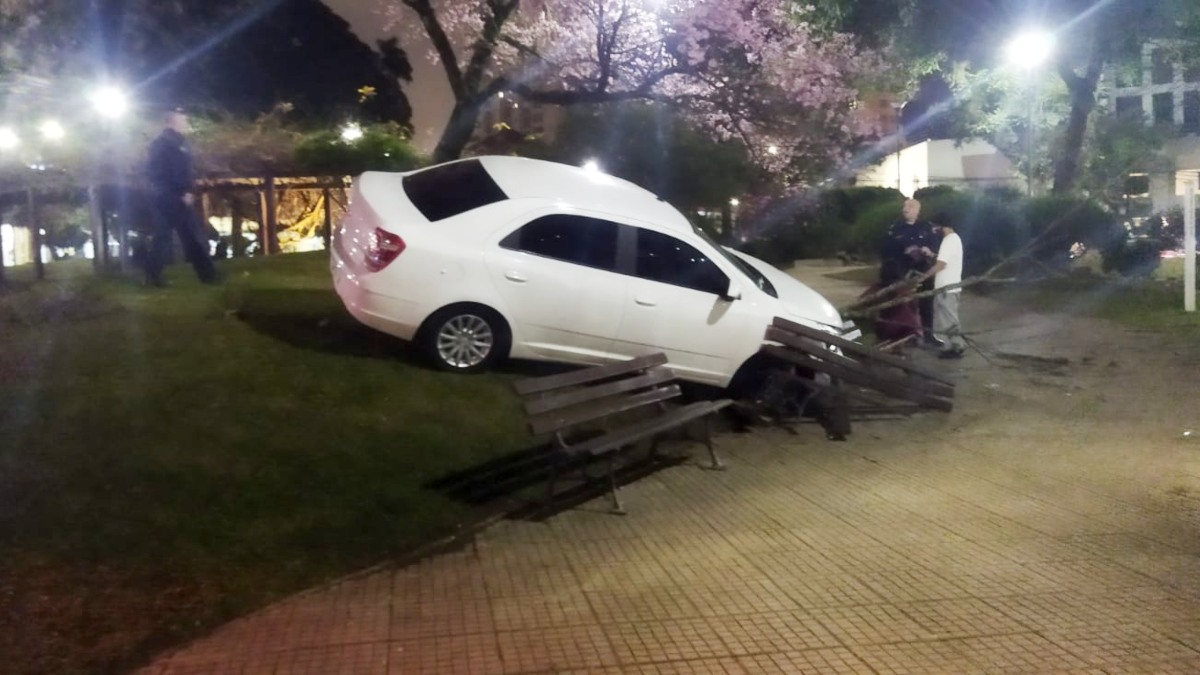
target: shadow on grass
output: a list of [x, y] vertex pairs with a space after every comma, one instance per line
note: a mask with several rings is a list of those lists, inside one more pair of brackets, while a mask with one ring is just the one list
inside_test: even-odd
[[362, 325], [346, 312], [334, 294], [323, 290], [277, 289], [247, 289], [231, 300], [231, 306], [238, 319], [258, 332], [296, 347], [333, 354], [384, 359], [396, 359], [416, 364], [421, 359], [405, 342]]
[[[577, 508], [594, 499], [608, 496], [609, 486], [604, 470], [605, 460], [595, 458], [563, 459], [549, 445], [542, 445], [509, 454], [438, 478], [425, 484], [425, 488], [435, 491], [450, 499], [476, 508], [482, 518], [500, 515], [513, 519], [540, 522], [563, 511]], [[656, 455], [633, 458], [627, 453], [615, 473], [617, 484], [623, 486], [687, 461], [687, 457]], [[554, 494], [547, 494], [548, 483], [557, 461], [558, 471]]]

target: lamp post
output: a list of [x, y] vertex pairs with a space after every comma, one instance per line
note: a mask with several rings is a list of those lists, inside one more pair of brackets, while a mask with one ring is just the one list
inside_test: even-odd
[[[1049, 59], [1054, 50], [1055, 42], [1053, 34], [1041, 29], [1029, 29], [1018, 34], [1010, 40], [1005, 49], [1006, 61], [1024, 72], [1027, 84], [1032, 81], [1033, 72]], [[1035, 145], [1034, 147], [1036, 99], [1030, 86], [1028, 98], [1028, 128], [1026, 136], [1027, 188], [1029, 196], [1033, 195], [1034, 187]]]
[[[88, 94], [88, 98], [96, 115], [106, 124], [116, 124], [130, 112], [131, 102], [124, 87], [109, 83], [97, 87]], [[101, 207], [101, 186], [94, 177], [87, 189], [89, 208], [89, 223], [92, 230], [93, 260], [93, 268], [98, 272], [104, 268], [109, 259], [108, 234]], [[124, 232], [126, 226], [122, 226], [120, 237], [122, 261], [126, 255], [127, 244]], [[94, 172], [97, 177], [103, 174], [100, 168], [100, 157], [94, 157], [95, 167]], [[108, 127], [104, 133], [111, 133], [113, 127]]]

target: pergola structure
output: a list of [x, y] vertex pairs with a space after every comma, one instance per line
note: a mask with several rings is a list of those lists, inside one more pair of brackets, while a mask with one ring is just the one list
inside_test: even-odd
[[[297, 242], [319, 239], [322, 247], [328, 250], [334, 220], [344, 211], [350, 178], [346, 176], [255, 175], [209, 174], [197, 180], [197, 207], [204, 223], [229, 221], [229, 258], [247, 255], [271, 255], [297, 249]], [[46, 204], [87, 204], [94, 256], [92, 261], [97, 272], [114, 267], [127, 270], [132, 264], [132, 239], [148, 228], [153, 215], [146, 204], [148, 191], [143, 180], [125, 175], [80, 182], [64, 174], [32, 172], [27, 181], [0, 181], [0, 208], [19, 207], [22, 221], [12, 225], [28, 232], [29, 255], [39, 279], [46, 275], [41, 251], [54, 223], [44, 221], [41, 211]], [[0, 281], [5, 277], [0, 263]], [[6, 244], [0, 239], [0, 251]]]

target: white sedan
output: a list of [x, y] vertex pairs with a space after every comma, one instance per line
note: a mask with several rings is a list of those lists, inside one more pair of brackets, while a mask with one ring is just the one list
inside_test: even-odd
[[644, 188], [594, 170], [524, 158], [489, 156], [456, 161], [408, 173], [367, 172], [354, 181], [348, 211], [335, 232], [331, 268], [337, 292], [351, 314], [365, 325], [417, 344], [437, 367], [458, 372], [477, 372], [505, 357], [594, 365], [656, 352], [666, 352], [671, 369], [682, 379], [724, 388], [759, 351], [766, 328], [777, 315], [837, 334], [850, 328], [826, 299], [797, 280], [759, 260], [716, 245], [674, 208]]

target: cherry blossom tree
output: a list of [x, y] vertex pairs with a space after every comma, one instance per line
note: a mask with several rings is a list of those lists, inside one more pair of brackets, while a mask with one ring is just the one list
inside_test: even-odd
[[786, 0], [525, 0], [385, 0], [384, 12], [404, 29], [422, 32], [433, 46], [429, 57], [441, 65], [455, 100], [448, 124], [433, 155], [440, 162], [460, 156], [488, 100], [505, 91], [528, 101], [562, 106], [642, 99], [673, 105], [717, 139], [740, 138], [762, 165], [772, 168], [825, 166], [851, 146], [854, 135], [852, 112], [861, 78], [881, 71], [880, 60], [859, 49], [851, 37], [827, 30], [812, 21], [812, 9]]

